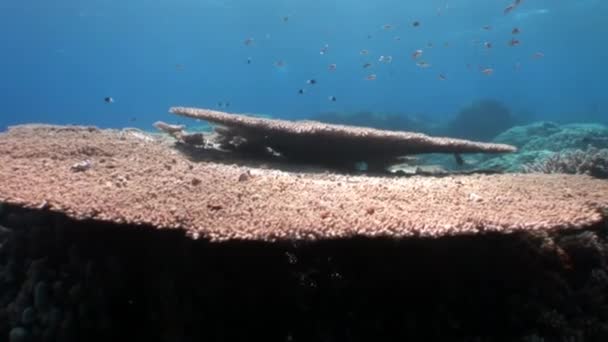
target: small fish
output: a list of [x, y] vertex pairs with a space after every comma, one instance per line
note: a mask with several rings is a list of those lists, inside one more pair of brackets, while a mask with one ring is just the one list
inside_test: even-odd
[[373, 65], [370, 63], [366, 63], [361, 67], [366, 68], [370, 67]]
[[488, 42], [484, 42], [484, 47], [489, 48], [487, 49], [492, 48], [492, 43]]
[[509, 42], [509, 46], [516, 46], [520, 44], [520, 41], [516, 39], [511, 39]]
[[418, 27], [420, 26], [420, 22], [418, 21], [414, 21], [413, 23], [412, 21], [412, 26], [414, 27]]
[[244, 40], [244, 44], [248, 46], [250, 46], [254, 44], [254, 38], [248, 38]]
[[450, 46], [449, 42], [444, 42], [444, 47], [446, 47], [446, 48]]
[[368, 50], [364, 49], [360, 51], [359, 54], [362, 55], [366, 55], [370, 52]]
[[308, 84], [313, 85], [317, 83], [318, 82], [314, 79], [310, 79], [305, 82]]
[[335, 71], [337, 68], [337, 66], [334, 62], [332, 65], [331, 63], [328, 67], [328, 70], [331, 71]]
[[251, 57], [248, 57], [246, 61], [247, 64], [251, 64], [252, 62], [252, 61]]
[[423, 50], [419, 49], [417, 51], [416, 49], [412, 55], [412, 59], [416, 59], [422, 56], [423, 52]]
[[428, 63], [424, 61], [422, 61], [417, 63], [416, 63], [418, 67], [423, 68], [427, 68], [431, 67], [431, 64]]
[[319, 55], [323, 55], [327, 53], [329, 48], [329, 45], [327, 44], [325, 44], [324, 47], [321, 48], [319, 53], [321, 54]]
[[536, 59], [543, 58], [545, 56], [544, 53], [540, 52], [535, 52], [537, 53], [534, 53], [532, 57]]
[[433, 43], [432, 42], [428, 42], [426, 46], [428, 47], [426, 48], [433, 48]]
[[298, 91], [298, 95], [299, 94], [301, 95], [305, 93], [305, 90], [303, 89], [299, 89]]
[[217, 105], [217, 106], [221, 108], [223, 105], [223, 103], [222, 102], [218, 102]]
[[392, 56], [380, 56], [378, 60], [379, 62], [390, 63], [392, 62]]
[[368, 35], [367, 38], [368, 39], [372, 39], [372, 35]]
[[515, 4], [512, 4], [508, 6], [503, 10], [503, 12], [505, 15], [509, 13], [513, 10], [514, 10], [516, 6]]
[[285, 66], [285, 62], [281, 60], [279, 60], [274, 63], [275, 66], [280, 68]]
[[329, 96], [328, 99], [329, 101], [336, 102], [337, 100], [338, 99], [334, 96]]
[[519, 34], [520, 33], [520, 29], [516, 27], [512, 29], [511, 33], [515, 35], [515, 34]]
[[366, 79], [366, 80], [370, 80], [371, 81], [376, 80], [377, 77], [376, 74], [371, 74], [367, 76]]
[[288, 22], [289, 20], [289, 16], [283, 16], [282, 19], [283, 22]]
[[176, 70], [181, 70], [183, 69], [183, 65], [178, 63], [178, 64], [175, 65]]
[[490, 75], [492, 75], [494, 71], [492, 68], [486, 68], [480, 71], [482, 72], [482, 73], [489, 76]]
[[225, 107], [229, 107], [230, 106], [230, 102], [225, 102]]
[[442, 80], [447, 80], [447, 77], [443, 74], [439, 74], [438, 79], [444, 81]]
[[399, 41], [401, 40], [401, 37], [400, 36], [396, 36], [395, 38], [394, 36], [394, 40]]
[[486, 25], [481, 28], [484, 30], [488, 30], [488, 31], [492, 29], [492, 27], [488, 25]]
[[111, 97], [105, 97], [104, 100], [104, 102], [109, 103], [114, 103], [114, 99]]
[[394, 27], [390, 24], [386, 24], [382, 26], [382, 29], [387, 30], [389, 30], [393, 28]]

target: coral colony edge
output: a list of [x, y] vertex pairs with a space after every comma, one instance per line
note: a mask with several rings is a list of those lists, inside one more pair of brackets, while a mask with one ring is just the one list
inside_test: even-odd
[[[545, 123], [513, 127], [490, 142], [310, 121], [279, 120], [203, 109], [174, 107], [170, 113], [209, 122], [214, 130], [194, 131], [184, 126], [157, 121], [155, 133], [140, 130], [34, 124], [15, 126], [0, 134], [0, 335], [11, 341], [106, 341], [110, 339], [156, 341], [424, 341], [605, 341], [608, 337], [608, 192], [606, 150], [595, 148], [559, 154], [514, 170], [503, 167], [537, 152], [522, 131], [549, 132], [555, 137], [574, 128]], [[439, 155], [433, 167], [424, 164], [426, 154]]]

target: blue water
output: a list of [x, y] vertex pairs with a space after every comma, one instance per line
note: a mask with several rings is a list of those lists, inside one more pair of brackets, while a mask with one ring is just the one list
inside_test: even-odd
[[[524, 0], [511, 14], [502, 14], [510, 0], [416, 0], [309, 0], [305, 1], [187, 0], [90, 0], [2, 0], [0, 4], [0, 130], [8, 125], [27, 122], [94, 124], [103, 127], [134, 126], [149, 129], [155, 120], [176, 121], [166, 110], [177, 105], [217, 108], [219, 102], [231, 102], [227, 111], [266, 114], [283, 117], [307, 117], [323, 112], [351, 112], [364, 111], [430, 115], [440, 120], [453, 116], [460, 108], [478, 99], [491, 98], [501, 100], [514, 111], [528, 113], [531, 120], [601, 121], [608, 113], [606, 90], [608, 50], [606, 46], [608, 2], [597, 0]], [[430, 68], [419, 68], [410, 55], [417, 49], [424, 49], [423, 60], [431, 64]], [[513, 47], [508, 45], [513, 27], [519, 28], [521, 45]], [[379, 55], [392, 55], [391, 64], [377, 63]], [[484, 75], [479, 68], [494, 68], [493, 75]], [[378, 75], [374, 82], [364, 79], [372, 72]], [[286, 62], [282, 69], [273, 65], [278, 59]], [[362, 69], [364, 62], [374, 62], [372, 69]], [[337, 70], [330, 73], [328, 65], [336, 62]], [[329, 45], [327, 54], [319, 54], [325, 43]], [[114, 97], [115, 103], [103, 102], [106, 96]], [[248, 47], [243, 41], [253, 37], [254, 43]], [[541, 51], [545, 57], [535, 59], [531, 56]], [[493, 43], [491, 50], [482, 46], [485, 41]], [[361, 49], [369, 50], [368, 57], [358, 54]], [[319, 82], [313, 86], [305, 84], [311, 78]], [[394, 26], [390, 31], [382, 28], [386, 23]], [[336, 96], [337, 102], [329, 101], [328, 96]], [[420, 21], [420, 27], [411, 26], [414, 21]]]

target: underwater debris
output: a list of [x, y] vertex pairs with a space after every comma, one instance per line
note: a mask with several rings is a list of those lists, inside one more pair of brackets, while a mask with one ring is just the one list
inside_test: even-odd
[[152, 125], [156, 128], [170, 135], [176, 135], [174, 134], [181, 133], [185, 129], [185, 125], [172, 125], [161, 121], [157, 121]]
[[82, 172], [86, 171], [92, 167], [92, 161], [87, 159], [76, 163], [71, 166], [70, 169], [71, 170], [74, 172]]
[[195, 133], [189, 133], [185, 132], [185, 125], [172, 125], [161, 121], [158, 121], [153, 124], [154, 127], [163, 132], [168, 134], [180, 142], [184, 143], [184, 144], [196, 146], [205, 145], [206, 141], [204, 134], [199, 132]]

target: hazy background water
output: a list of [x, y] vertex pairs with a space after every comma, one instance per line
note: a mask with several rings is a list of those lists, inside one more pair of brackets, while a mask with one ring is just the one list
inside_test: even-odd
[[[166, 112], [170, 106], [181, 105], [217, 108], [218, 102], [231, 102], [228, 111], [267, 114], [284, 117], [310, 117], [322, 112], [352, 112], [363, 111], [429, 115], [439, 120], [450, 118], [461, 108], [475, 100], [490, 98], [501, 100], [515, 112], [524, 113], [532, 120], [600, 121], [608, 114], [608, 99], [604, 85], [608, 74], [606, 41], [608, 2], [596, 0], [525, 0], [511, 14], [502, 14], [510, 0], [450, 0], [446, 1], [358, 0], [257, 1], [235, 0], [53, 0], [1, 0], [0, 5], [0, 129], [12, 124], [34, 122], [92, 124], [104, 127], [134, 126], [149, 129], [155, 120], [177, 121]], [[410, 55], [417, 49], [424, 49], [423, 60], [431, 64], [430, 68], [419, 68]], [[508, 47], [513, 27], [519, 27], [521, 46]], [[392, 64], [377, 63], [379, 55], [392, 55]], [[479, 67], [495, 69], [491, 76], [481, 73]], [[278, 59], [286, 62], [282, 69], [273, 65]], [[362, 69], [362, 63], [374, 62], [372, 69]], [[378, 75], [375, 81], [364, 80], [372, 72]], [[313, 78], [319, 82], [313, 86], [306, 85], [306, 80]], [[336, 72], [327, 71], [330, 63], [337, 63]], [[325, 44], [330, 45], [327, 54], [318, 53]], [[255, 43], [248, 47], [243, 41], [252, 37]], [[531, 58], [535, 52], [543, 52], [544, 58]], [[494, 44], [490, 50], [482, 45], [485, 40]], [[358, 54], [361, 49], [370, 50], [368, 57]], [[103, 102], [107, 95], [116, 101], [110, 104]], [[386, 23], [394, 26], [389, 30], [382, 29]], [[329, 101], [327, 96], [336, 96], [337, 102]], [[410, 24], [418, 20], [421, 25], [415, 28]], [[300, 88], [307, 89], [304, 95], [297, 94]], [[439, 74], [445, 75], [447, 80], [438, 80]]]

